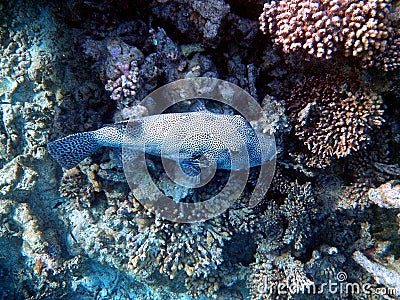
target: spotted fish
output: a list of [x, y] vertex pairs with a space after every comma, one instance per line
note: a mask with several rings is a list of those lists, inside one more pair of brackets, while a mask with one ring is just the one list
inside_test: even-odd
[[63, 167], [68, 169], [73, 167], [85, 158], [93, 154], [103, 146], [128, 149], [133, 152], [139, 151], [173, 160], [180, 163], [186, 174], [193, 175], [199, 173], [201, 167], [205, 167], [214, 164], [217, 169], [236, 170], [247, 169], [251, 167], [260, 165], [274, 158], [276, 150], [273, 137], [265, 134], [256, 133], [247, 121], [241, 115], [226, 115], [203, 111], [195, 112], [160, 114], [140, 118], [132, 121], [113, 124], [94, 131], [73, 134], [48, 143], [48, 150], [52, 157]]

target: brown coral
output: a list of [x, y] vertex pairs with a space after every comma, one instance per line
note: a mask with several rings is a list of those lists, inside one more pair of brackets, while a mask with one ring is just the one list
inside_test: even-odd
[[363, 86], [355, 80], [351, 81], [343, 77], [334, 75], [328, 75], [324, 77], [307, 77], [295, 86], [288, 101], [288, 114], [294, 124], [295, 135], [305, 144], [312, 155], [311, 159], [304, 158], [308, 166], [326, 167], [333, 158], [341, 158], [364, 147], [370, 140], [370, 130], [375, 126], [380, 126], [383, 122], [383, 107], [381, 97], [371, 90]]
[[390, 44], [387, 48], [385, 52], [377, 56], [375, 63], [375, 65], [376, 65], [382, 68], [386, 71], [390, 71], [395, 69], [399, 67], [400, 65], [400, 33], [398, 28], [392, 39]]
[[369, 0], [365, 2], [363, 1], [345, 1], [345, 8], [342, 26], [343, 27], [340, 33], [343, 37], [345, 52], [344, 52], [346, 56], [361, 56], [363, 60], [371, 61], [376, 53], [382, 53], [386, 50], [387, 40], [391, 33], [392, 29], [389, 24], [388, 15], [389, 13], [390, 1], [382, 0]]
[[276, 44], [282, 44], [284, 52], [299, 51], [303, 49], [310, 54], [317, 57], [321, 57], [330, 58], [332, 53], [337, 50], [337, 44], [339, 40], [338, 34], [340, 30], [342, 19], [339, 13], [339, 8], [337, 4], [337, 0], [326, 3], [326, 1], [317, 2], [312, 2], [297, 0], [286, 0], [282, 1], [273, 1], [264, 5], [264, 10], [260, 18], [262, 31], [267, 32], [267, 22], [273, 39]]
[[[340, 52], [347, 56], [360, 57], [366, 66], [375, 64], [383, 65], [386, 70], [398, 66], [398, 43], [395, 36], [396, 28], [392, 28], [392, 23], [389, 17], [391, 2], [387, 0], [374, 0], [360, 1], [338, 0], [329, 1], [325, 0], [315, 1], [287, 0], [265, 3], [263, 12], [260, 17], [261, 29], [265, 34], [268, 28], [275, 44], [281, 44], [284, 52], [295, 52], [304, 53], [308, 56], [330, 59], [335, 52]], [[379, 53], [387, 63], [375, 62], [375, 58]]]
[[332, 173], [327, 176], [321, 176], [317, 179], [317, 183], [315, 193], [319, 203], [323, 203], [324, 209], [330, 212], [356, 209], [363, 210], [370, 206], [374, 203], [369, 199], [368, 191], [372, 188], [377, 188], [382, 184], [391, 180], [396, 179], [396, 170], [395, 165], [391, 165], [392, 160], [389, 155], [395, 151], [389, 147], [390, 141], [390, 132], [387, 125], [380, 127], [378, 132], [372, 133], [373, 142], [365, 148], [352, 155], [349, 155], [341, 166], [342, 170], [339, 172], [338, 168], [331, 170]]

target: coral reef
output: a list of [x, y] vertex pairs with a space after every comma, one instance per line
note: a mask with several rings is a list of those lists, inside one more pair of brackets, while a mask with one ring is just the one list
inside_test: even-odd
[[[198, 0], [108, 1], [65, 0], [54, 3], [28, 0], [0, 1], [0, 278], [0, 298], [9, 299], [282, 299], [360, 299], [398, 297], [400, 242], [399, 185], [400, 167], [399, 84], [399, 2], [386, 0], [313, 2], [293, 0], [272, 1]], [[136, 104], [158, 87], [175, 80], [199, 76], [220, 78], [239, 85], [257, 100], [266, 112], [267, 131], [274, 134], [277, 144], [277, 166], [270, 188], [260, 203], [250, 209], [246, 204], [257, 183], [258, 168], [252, 169], [243, 193], [230, 197], [234, 204], [222, 214], [204, 222], [185, 224], [167, 221], [139, 202], [139, 196], [153, 196], [138, 184], [129, 186], [122, 167], [121, 152], [104, 148], [71, 170], [62, 170], [50, 158], [45, 147], [48, 142], [71, 133], [93, 130], [144, 113]], [[208, 199], [223, 189], [228, 172], [218, 173], [212, 183], [199, 190], [189, 189], [173, 183], [157, 158], [147, 157], [147, 165], [151, 176], [147, 179], [139, 172], [133, 177], [139, 184], [151, 179], [163, 193], [175, 202], [195, 202]], [[368, 284], [378, 293], [334, 293], [321, 287], [329, 282], [336, 284]], [[263, 33], [259, 31], [258, 17], [265, 5], [261, 20]], [[384, 287], [387, 295], [378, 295]]]
[[287, 103], [289, 116], [294, 123], [295, 134], [306, 146], [313, 156], [303, 158], [307, 164], [311, 166], [323, 167], [329, 165], [332, 159], [345, 157], [351, 153], [363, 148], [369, 143], [371, 129], [382, 124], [383, 105], [381, 97], [377, 94], [354, 80], [350, 81], [343, 77], [329, 74], [324, 77], [320, 76], [306, 77], [295, 86]]
[[397, 35], [398, 27], [393, 27], [389, 15], [390, 9], [392, 5], [391, 1], [379, 0], [362, 1], [358, 2], [344, 0], [307, 2], [299, 0], [273, 1], [265, 3], [263, 12], [260, 17], [261, 31], [271, 33], [274, 43], [281, 45], [284, 52], [300, 52], [314, 57], [330, 59], [337, 51], [346, 56], [351, 56], [360, 58], [364, 65], [379, 65], [383, 59], [385, 70], [394, 69], [399, 62], [398, 51], [398, 40]]
[[[90, 190], [79, 190], [76, 186], [85, 186], [84, 182], [89, 180], [89, 177], [77, 168], [68, 171], [64, 176], [61, 188], [62, 195], [71, 199], [70, 203], [62, 209], [68, 212], [65, 216], [71, 230], [71, 253], [84, 253], [92, 258], [109, 265], [143, 280], [161, 273], [171, 279], [184, 276], [186, 285], [190, 287], [190, 282], [196, 278], [205, 278], [223, 262], [222, 251], [225, 241], [229, 240], [231, 234], [222, 221], [217, 219], [200, 224], [176, 224], [168, 222], [156, 217], [147, 211], [143, 207], [131, 194], [127, 195], [125, 190], [115, 191], [103, 186], [109, 203], [108, 207], [102, 207], [96, 212], [87, 205], [93, 202], [94, 184], [89, 184]], [[79, 198], [79, 202], [74, 201]]]
[[[143, 271], [147, 272], [151, 270], [157, 269], [160, 273], [168, 275], [171, 280], [177, 275], [179, 271], [184, 271], [187, 277], [185, 281], [189, 281], [194, 277], [205, 277], [223, 261], [222, 254], [222, 249], [224, 242], [230, 238], [230, 234], [227, 228], [220, 220], [208, 221], [201, 224], [175, 224], [156, 219], [150, 223], [144, 217], [145, 225], [140, 229], [138, 234], [129, 241], [127, 246], [134, 255], [129, 261], [129, 265], [134, 269], [135, 273], [141, 274]], [[140, 206], [137, 202], [135, 206]], [[143, 221], [138, 218], [138, 222]]]

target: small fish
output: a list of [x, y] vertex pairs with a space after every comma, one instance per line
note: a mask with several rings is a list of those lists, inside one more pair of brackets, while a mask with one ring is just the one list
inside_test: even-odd
[[94, 131], [73, 134], [48, 143], [47, 147], [50, 154], [62, 167], [69, 169], [73, 167], [85, 158], [93, 154], [103, 146], [128, 149], [133, 152], [139, 151], [173, 160], [180, 163], [183, 171], [191, 177], [200, 173], [200, 168], [215, 165], [217, 169], [236, 170], [248, 169], [252, 167], [261, 165], [275, 157], [276, 151], [274, 140], [271, 136], [255, 132], [248, 122], [241, 115], [228, 115], [218, 114], [206, 111], [197, 111], [195, 112], [159, 114], [140, 118], [132, 121], [113, 124]]

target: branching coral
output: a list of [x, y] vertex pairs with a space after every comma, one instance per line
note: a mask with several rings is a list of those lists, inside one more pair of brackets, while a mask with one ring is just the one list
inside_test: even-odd
[[381, 53], [385, 51], [387, 45], [387, 41], [390, 36], [392, 29], [389, 25], [388, 15], [390, 6], [390, 1], [384, 0], [369, 0], [365, 2], [363, 1], [348, 1], [344, 2], [345, 11], [344, 12], [342, 24], [343, 28], [339, 34], [341, 35], [344, 43], [344, 52], [346, 56], [361, 56], [363, 60], [369, 61], [373, 60], [373, 56], [377, 53]]
[[283, 214], [288, 221], [288, 227], [285, 232], [285, 235], [283, 239], [284, 243], [289, 244], [293, 244], [296, 250], [300, 250], [304, 249], [306, 241], [310, 236], [312, 231], [311, 225], [311, 221], [315, 212], [315, 201], [312, 192], [311, 185], [309, 184], [302, 185], [296, 184], [291, 188], [288, 196], [286, 199], [284, 204], [281, 209]]
[[117, 65], [117, 70], [122, 74], [115, 81], [109, 80], [108, 81], [105, 87], [106, 90], [112, 92], [110, 98], [117, 101], [125, 98], [135, 98], [138, 81], [138, 69], [136, 61], [133, 61], [129, 64], [121, 65]]
[[309, 183], [302, 185], [295, 183], [289, 184], [286, 191], [280, 196], [286, 198], [281, 205], [276, 203], [279, 201], [270, 199], [268, 204], [264, 204], [262, 215], [255, 210], [251, 210], [246, 208], [238, 210], [236, 209], [231, 209], [227, 212], [229, 224], [232, 226], [235, 233], [251, 233], [255, 239], [258, 245], [258, 251], [260, 255], [272, 252], [287, 247], [288, 245], [297, 251], [304, 251], [307, 247], [307, 239], [312, 235], [312, 221], [316, 215], [316, 203], [312, 191], [311, 184]]
[[394, 68], [398, 62], [398, 52], [392, 48], [398, 49], [395, 34], [397, 29], [392, 27], [392, 23], [388, 17], [391, 4], [389, 0], [375, 0], [361, 1], [339, 0], [330, 1], [324, 0], [316, 1], [288, 0], [265, 2], [263, 14], [260, 15], [261, 29], [264, 33], [270, 30], [274, 43], [282, 45], [284, 52], [300, 52], [315, 57], [328, 59], [332, 57], [335, 52], [340, 52], [346, 56], [360, 57], [365, 65], [380, 64], [375, 58], [378, 54], [388, 57], [384, 65], [385, 69]]
[[339, 209], [348, 209], [352, 208], [363, 209], [370, 206], [374, 201], [368, 197], [368, 191], [372, 188], [376, 188], [382, 184], [396, 178], [396, 174], [394, 168], [388, 167], [392, 159], [390, 156], [391, 151], [390, 142], [390, 134], [386, 125], [373, 134], [374, 142], [365, 149], [359, 151], [359, 152], [349, 156], [343, 170], [344, 174], [347, 179], [341, 191], [336, 192], [336, 196], [340, 199], [337, 203]]
[[139, 81], [139, 72], [138, 63], [143, 60], [143, 55], [141, 51], [135, 47], [131, 47], [121, 40], [117, 38], [109, 40], [107, 44], [108, 56], [105, 66], [106, 71], [106, 75], [108, 79], [105, 89], [111, 92], [110, 98], [118, 102], [120, 108], [126, 107], [133, 103], [137, 90], [140, 86]]
[[397, 29], [392, 39], [385, 52], [377, 56], [375, 64], [380, 67], [387, 71], [397, 69], [400, 65], [400, 31], [397, 27]]
[[129, 263], [138, 275], [151, 265], [153, 269], [157, 269], [160, 273], [168, 275], [171, 280], [177, 275], [180, 270], [186, 273], [188, 279], [193, 276], [198, 277], [205, 277], [223, 261], [222, 254], [222, 248], [225, 240], [229, 239], [229, 232], [219, 223], [208, 221], [202, 224], [171, 224], [167, 222], [159, 220], [155, 220], [155, 222], [142, 230], [130, 241], [127, 244], [130, 253], [134, 254]]
[[178, 270], [183, 269], [188, 276], [207, 276], [211, 269], [216, 269], [219, 264], [223, 261], [222, 256], [222, 247], [225, 240], [229, 239], [229, 232], [220, 224], [212, 222], [207, 222], [200, 225], [190, 224], [181, 224], [177, 226], [174, 224], [160, 224], [158, 231], [150, 227], [149, 231], [155, 231], [161, 234], [160, 238], [164, 239], [164, 245], [159, 250], [160, 252], [156, 259], [156, 265], [161, 265], [160, 272], [168, 274], [170, 278], [174, 277]]
[[[110, 202], [115, 201], [114, 205], [98, 210], [90, 210], [77, 201], [70, 203], [66, 217], [71, 229], [72, 237], [79, 243], [74, 251], [86, 253], [90, 257], [97, 259], [132, 275], [139, 279], [145, 280], [154, 274], [161, 274], [170, 279], [178, 278], [184, 281], [189, 289], [194, 278], [199, 281], [205, 278], [223, 262], [222, 248], [225, 242], [230, 239], [230, 232], [222, 218], [218, 218], [201, 223], [191, 224], [172, 223], [161, 219], [148, 212], [131, 194], [123, 202], [124, 194], [118, 193], [114, 194], [106, 189], [106, 194]], [[63, 182], [64, 192], [72, 179], [82, 182], [85, 177], [77, 169], [74, 174], [67, 176]], [[81, 197], [82, 190], [77, 189], [67, 196], [74, 198]]]
[[307, 77], [295, 86], [288, 101], [288, 114], [294, 124], [294, 132], [312, 154], [312, 158], [305, 158], [307, 165], [319, 167], [327, 166], [333, 158], [341, 158], [364, 147], [370, 140], [370, 132], [373, 127], [380, 126], [383, 122], [383, 107], [381, 97], [371, 90], [363, 86], [356, 81], [352, 81], [340, 76], [328, 75], [324, 77]]
[[60, 192], [61, 196], [71, 199], [77, 199], [80, 201], [86, 202], [88, 205], [94, 198], [94, 190], [93, 185], [88, 184], [88, 179], [78, 168], [74, 168], [64, 173], [61, 181]]

